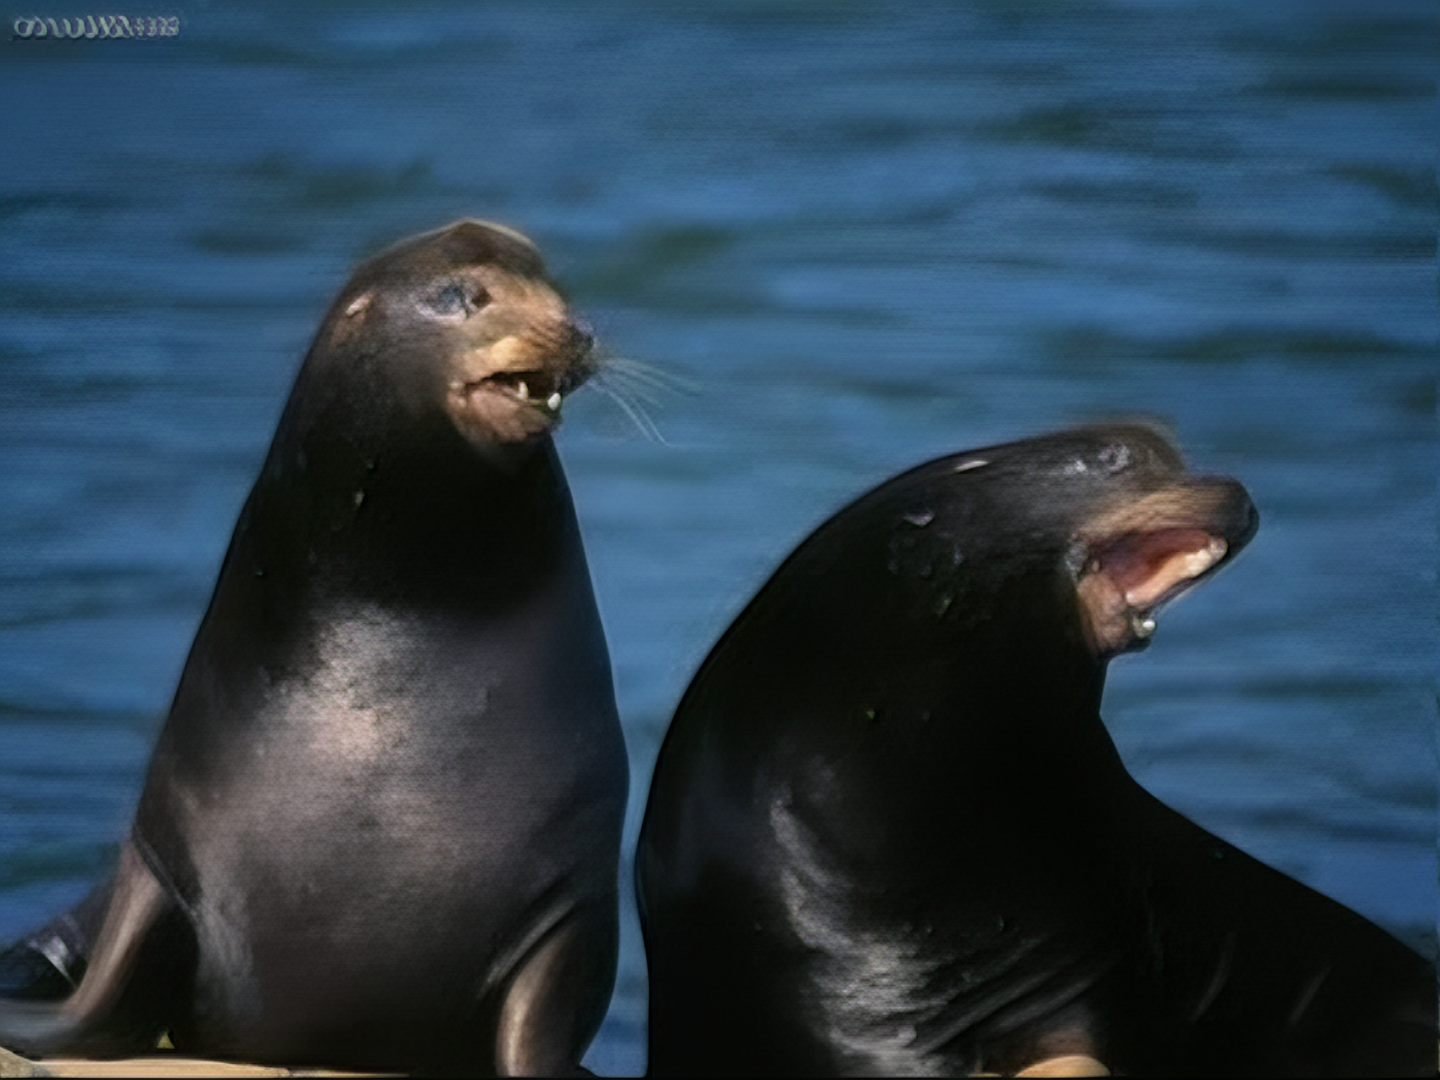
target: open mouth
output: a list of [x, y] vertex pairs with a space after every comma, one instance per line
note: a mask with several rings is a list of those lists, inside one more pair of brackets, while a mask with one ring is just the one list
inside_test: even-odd
[[1155, 631], [1157, 610], [1198, 583], [1243, 546], [1253, 534], [1259, 520], [1242, 488], [1232, 482], [1193, 487], [1184, 484], [1136, 503], [1076, 544], [1073, 566], [1088, 639], [1096, 654], [1107, 655], [1144, 645]]
[[474, 383], [465, 384], [467, 392], [482, 388], [498, 392], [519, 402], [553, 414], [559, 413], [564, 396], [574, 387], [552, 373], [540, 370], [525, 371], [511, 371], [496, 373]]
[[545, 435], [560, 422], [560, 412], [564, 399], [583, 382], [583, 373], [557, 375], [542, 369], [497, 372], [475, 380], [451, 382], [447, 400], [450, 413], [466, 432], [486, 442], [523, 443]]
[[1082, 585], [1082, 594], [1099, 592], [1105, 595], [1094, 614], [1113, 619], [1120, 614], [1131, 637], [1142, 640], [1150, 637], [1156, 628], [1155, 613], [1163, 605], [1181, 594], [1222, 561], [1230, 546], [1225, 539], [1197, 528], [1170, 528], [1152, 532], [1124, 535], [1091, 551], [1084, 578], [1104, 582], [1086, 590]]
[[591, 339], [586, 332], [565, 321], [508, 334], [455, 356], [445, 407], [466, 436], [482, 445], [530, 443], [547, 435], [559, 424], [563, 401], [589, 378], [595, 369], [590, 357]]

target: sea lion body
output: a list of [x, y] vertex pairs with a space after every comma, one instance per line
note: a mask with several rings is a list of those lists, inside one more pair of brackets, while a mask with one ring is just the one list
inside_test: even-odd
[[0, 1043], [30, 1054], [117, 1054], [146, 1049], [163, 1030], [186, 1053], [262, 1062], [490, 1072], [559, 1071], [575, 1067], [607, 1008], [618, 947], [617, 861], [628, 774], [607, 652], [570, 496], [549, 434], [562, 398], [587, 375], [589, 338], [574, 325], [529, 242], [498, 227], [467, 221], [403, 244], [360, 267], [330, 311], [300, 372], [265, 464], [243, 511], [156, 748], [104, 921], [79, 990], [59, 1004], [0, 1002]]
[[1368, 921], [1215, 838], [1150, 796], [1128, 775], [1098, 715], [1107, 659], [1148, 639], [1156, 607], [1239, 550], [1256, 528], [1253, 506], [1234, 481], [1190, 477], [1170, 444], [1143, 426], [1085, 429], [946, 457], [892, 479], [834, 516], [790, 556], [723, 636], [685, 692], [657, 761], [636, 862], [651, 985], [650, 1060], [654, 1075], [1009, 1075], [1045, 1059], [1076, 1054], [1132, 1074], [1246, 1075], [1434, 1071], [1435, 975], [1429, 964]]

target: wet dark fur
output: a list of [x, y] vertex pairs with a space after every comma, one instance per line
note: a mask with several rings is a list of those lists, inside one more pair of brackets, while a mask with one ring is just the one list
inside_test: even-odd
[[[658, 759], [636, 862], [650, 978], [650, 1062], [655, 1075], [956, 1075], [1011, 1072], [1056, 1054], [1089, 1054], [1117, 1072], [1145, 1075], [1345, 1075], [1435, 1071], [1435, 975], [1431, 964], [1358, 915], [1217, 839], [1153, 798], [1128, 776], [1098, 714], [1107, 663], [1089, 649], [1076, 604], [1074, 540], [1081, 526], [1162, 486], [1187, 482], [1178, 454], [1146, 428], [1088, 429], [950, 456], [892, 479], [829, 520], [788, 558], [712, 650], [680, 703]], [[1216, 480], [1229, 508], [1216, 525], [1235, 551], [1254, 530], [1253, 510], [1239, 485]]]
[[29, 1054], [117, 1055], [146, 1051], [165, 1030], [184, 1053], [266, 1062], [412, 1070], [559, 1071], [574, 1068], [609, 1005], [618, 941], [616, 873], [628, 774], [603, 634], [567, 485], [548, 434], [497, 450], [463, 434], [445, 411], [446, 355], [459, 331], [424, 314], [426, 298], [458, 268], [485, 263], [544, 283], [540, 256], [521, 239], [474, 222], [411, 240], [361, 267], [332, 308], [300, 372], [259, 478], [245, 505], [157, 745], [111, 900], [81, 914], [80, 954], [93, 942], [80, 990], [60, 1002], [0, 1001], [0, 1043]]

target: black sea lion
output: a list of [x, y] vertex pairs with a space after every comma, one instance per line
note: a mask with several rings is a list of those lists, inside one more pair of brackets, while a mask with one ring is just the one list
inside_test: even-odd
[[1433, 1072], [1436, 1063], [1435, 974], [1430, 964], [1365, 919], [1219, 840], [1151, 797], [1126, 772], [1098, 714], [1107, 659], [1148, 639], [1156, 607], [1230, 558], [1251, 536], [1258, 520], [1246, 492], [1233, 480], [1189, 477], [1176, 450], [1147, 427], [1121, 426], [1079, 430], [942, 458], [890, 480], [830, 519], [788, 558], [711, 651], [682, 700], [658, 759], [636, 861], [650, 976], [650, 1063], [655, 1074], [770, 1075], [1012, 1073], [1042, 1059], [1078, 1054], [1130, 1074], [1244, 1075]]
[[617, 863], [628, 776], [605, 642], [568, 489], [550, 436], [564, 397], [590, 374], [589, 338], [573, 321], [528, 240], [501, 227], [466, 221], [403, 243], [360, 267], [331, 308], [300, 371], [260, 476], [245, 505], [159, 740], [101, 926], [79, 989], [59, 1003], [0, 1001], [0, 1043], [28, 1054], [114, 1055], [145, 1050], [167, 1029], [177, 1049], [209, 1057], [391, 1069], [545, 1074], [574, 1068], [604, 1015], [613, 983], [618, 940]]

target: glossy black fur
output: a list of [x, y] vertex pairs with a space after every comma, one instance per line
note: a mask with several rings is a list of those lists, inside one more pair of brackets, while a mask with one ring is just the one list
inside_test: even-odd
[[1215, 524], [1236, 551], [1254, 531], [1254, 508], [1233, 481], [1186, 480], [1178, 454], [1149, 430], [1131, 426], [1071, 432], [947, 457], [890, 480], [829, 520], [788, 558], [712, 650], [681, 701], [658, 759], [636, 861], [650, 977], [650, 1062], [654, 1075], [956, 1075], [1012, 1072], [1048, 1056], [1085, 1052], [1118, 1073], [1184, 1075], [1432, 1073], [1435, 1067], [1435, 976], [1431, 964], [1361, 917], [1215, 838], [1153, 798], [1128, 776], [1099, 716], [1106, 664], [1087, 647], [1075, 595], [1075, 537], [1085, 523], [1163, 486], [1181, 482], [1223, 493], [1226, 513]]
[[[452, 343], [412, 302], [454, 266], [487, 262], [544, 281], [534, 250], [505, 233], [469, 222], [409, 242], [362, 267], [331, 311], [300, 373], [261, 474], [243, 510], [152, 760], [112, 902], [79, 993], [54, 1005], [0, 1001], [0, 1043], [30, 1054], [144, 1052], [164, 1030], [183, 1052], [260, 1062], [476, 1072], [574, 1068], [605, 1012], [613, 982], [618, 938], [616, 873], [628, 774], [604, 638], [568, 489], [550, 437], [497, 454], [477, 450], [444, 412], [445, 373], [434, 358]], [[348, 330], [346, 307], [366, 289], [376, 296], [358, 333]]]

